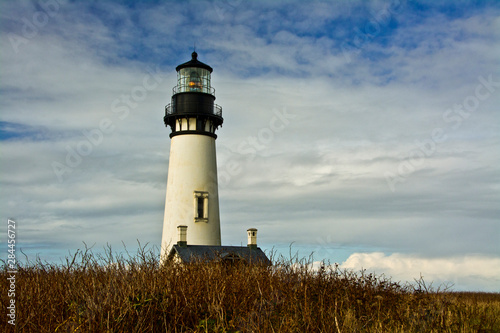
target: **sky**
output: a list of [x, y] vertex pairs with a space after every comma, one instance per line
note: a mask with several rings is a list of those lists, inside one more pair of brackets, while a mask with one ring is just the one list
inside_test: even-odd
[[140, 245], [154, 250], [160, 246], [171, 139], [162, 119], [176, 81], [175, 66], [188, 61], [195, 46], [199, 60], [213, 67], [212, 82], [225, 121], [216, 139], [222, 240], [223, 245], [246, 245], [246, 229], [259, 228], [258, 245], [269, 254], [311, 258], [317, 264], [322, 260], [358, 271], [364, 269], [403, 282], [421, 278], [437, 287], [464, 290], [500, 292], [500, 127], [498, 107], [500, 103], [500, 4], [495, 1], [253, 1], [231, 0], [191, 1], [91, 1], [42, 0], [0, 2], [0, 197], [2, 259], [7, 257], [7, 219], [16, 221], [16, 251], [19, 260], [40, 258], [57, 264], [85, 245], [98, 252], [109, 245], [115, 251], [135, 252]]

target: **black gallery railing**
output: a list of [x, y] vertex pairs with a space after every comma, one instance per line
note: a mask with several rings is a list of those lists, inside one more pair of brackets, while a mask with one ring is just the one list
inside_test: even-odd
[[[170, 103], [171, 104], [166, 105], [165, 108], [165, 115], [170, 115], [177, 114], [175, 106]], [[221, 117], [222, 117], [222, 107], [216, 104], [213, 105], [213, 110], [211, 114]], [[182, 114], [187, 114], [191, 113], [195, 114], [199, 114], [200, 112], [186, 112], [182, 112]], [[201, 109], [207, 109], [202, 107], [201, 107]], [[196, 106], [200, 106], [199, 104]], [[205, 113], [203, 112], [201, 112], [201, 113]]]

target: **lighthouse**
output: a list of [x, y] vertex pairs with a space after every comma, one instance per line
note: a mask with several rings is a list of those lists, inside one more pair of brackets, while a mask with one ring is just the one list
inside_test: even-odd
[[247, 230], [248, 246], [221, 246], [221, 230], [220, 225], [216, 154], [216, 131], [223, 122], [221, 107], [215, 104], [215, 90], [211, 85], [212, 68], [197, 59], [197, 53], [193, 51], [191, 60], [176, 67], [177, 75], [177, 84], [173, 89], [171, 101], [165, 108], [164, 124], [171, 129], [171, 142], [161, 249], [161, 262], [174, 261], [184, 263], [196, 261], [213, 261], [231, 264], [237, 263], [270, 265], [271, 261], [257, 245], [257, 229], [251, 228]]
[[177, 83], [172, 92], [171, 103], [166, 106], [164, 120], [165, 126], [171, 129], [170, 137], [171, 141], [161, 249], [163, 259], [178, 241], [179, 230], [183, 230], [183, 241], [192, 245], [221, 246], [216, 154], [216, 131], [223, 123], [222, 108], [215, 103], [215, 90], [211, 84], [211, 75], [213, 68], [197, 60], [197, 53], [193, 51], [191, 60], [176, 67], [177, 75]]

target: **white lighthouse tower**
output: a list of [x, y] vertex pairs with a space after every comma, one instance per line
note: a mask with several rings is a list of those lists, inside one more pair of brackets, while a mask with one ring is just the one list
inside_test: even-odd
[[217, 246], [221, 246], [216, 155], [215, 141], [218, 136], [214, 133], [223, 122], [221, 107], [215, 104], [215, 91], [211, 84], [211, 67], [197, 60], [197, 53], [193, 51], [191, 60], [176, 67], [177, 75], [177, 84], [173, 89], [172, 102], [165, 107], [164, 124], [171, 129], [171, 141], [165, 209], [161, 248], [161, 254], [163, 259], [178, 240], [178, 226], [186, 226], [188, 231], [186, 236], [188, 244]]

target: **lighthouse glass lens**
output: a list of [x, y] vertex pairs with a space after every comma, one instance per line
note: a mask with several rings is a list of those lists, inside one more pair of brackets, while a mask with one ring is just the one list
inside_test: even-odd
[[178, 81], [177, 92], [196, 92], [211, 93], [210, 80], [210, 72], [205, 69], [193, 67], [189, 68], [190, 67], [181, 69], [178, 73]]
[[189, 78], [188, 87], [190, 90], [191, 91], [200, 91], [202, 87], [201, 80], [199, 74], [198, 75], [197, 71], [192, 71], [190, 74]]

